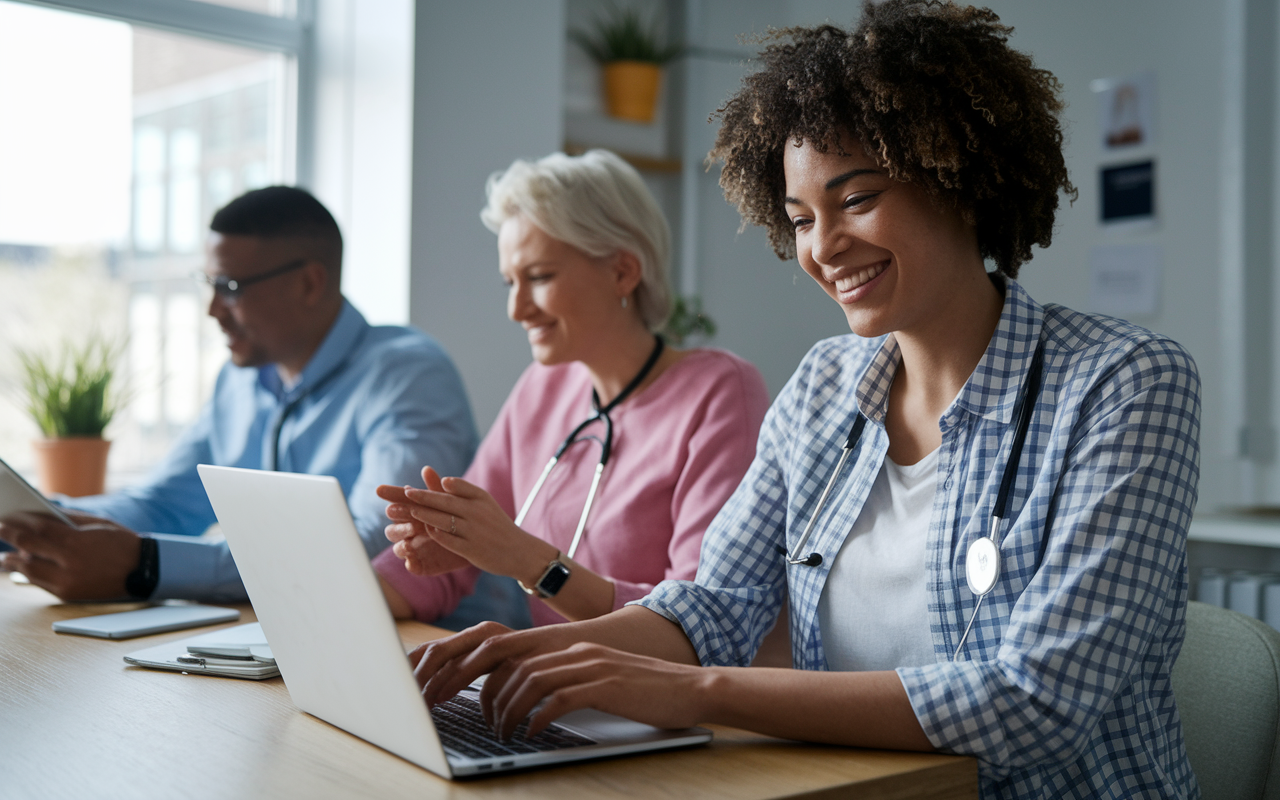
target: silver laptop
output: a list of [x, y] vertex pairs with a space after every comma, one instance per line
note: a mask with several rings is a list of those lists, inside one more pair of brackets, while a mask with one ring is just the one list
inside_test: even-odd
[[429, 711], [422, 698], [372, 567], [353, 523], [340, 486], [335, 478], [199, 465], [198, 470], [292, 700], [300, 709], [443, 777], [471, 776], [556, 763], [701, 744], [711, 740], [711, 731], [698, 728], [670, 732], [590, 709], [567, 714], [543, 734], [502, 741], [495, 738], [479, 713], [477, 687]]

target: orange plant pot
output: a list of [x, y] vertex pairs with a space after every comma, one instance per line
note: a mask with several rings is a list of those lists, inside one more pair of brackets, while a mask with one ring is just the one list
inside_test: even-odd
[[629, 61], [614, 61], [604, 65], [604, 83], [606, 106], [609, 114], [617, 118], [642, 123], [649, 123], [653, 121], [662, 75], [662, 67], [651, 62]]
[[37, 478], [40, 489], [46, 494], [60, 493], [73, 497], [100, 494], [104, 491], [108, 455], [111, 442], [102, 438], [70, 437], [70, 438], [38, 440], [33, 443], [37, 458]]

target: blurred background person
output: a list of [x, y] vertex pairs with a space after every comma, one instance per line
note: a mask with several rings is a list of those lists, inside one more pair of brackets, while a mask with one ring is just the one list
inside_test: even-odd
[[201, 415], [142, 484], [115, 493], [62, 500], [80, 526], [73, 529], [46, 515], [19, 514], [0, 520], [0, 539], [16, 547], [0, 564], [65, 600], [87, 600], [184, 598], [234, 602], [248, 599], [225, 541], [200, 536], [217, 521], [195, 469], [198, 463], [336, 476], [347, 495], [354, 520], [370, 557], [386, 547], [384, 508], [373, 493], [379, 482], [416, 480], [422, 462], [462, 469], [470, 462], [477, 438], [464, 387], [451, 359], [431, 337], [410, 328], [370, 325], [340, 292], [343, 244], [338, 224], [322, 204], [302, 188], [274, 186], [248, 192], [227, 204], [212, 217], [207, 270], [202, 279], [210, 291], [208, 311], [225, 333], [230, 356]]

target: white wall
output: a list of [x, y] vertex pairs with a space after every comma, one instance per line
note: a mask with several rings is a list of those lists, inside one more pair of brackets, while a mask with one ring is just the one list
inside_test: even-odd
[[562, 98], [565, 27], [564, 0], [469, 0], [465, 3], [420, 3], [415, 30], [417, 50], [414, 74], [414, 107], [410, 321], [439, 339], [453, 356], [463, 375], [480, 430], [485, 431], [531, 356], [523, 331], [505, 315], [505, 290], [498, 276], [496, 238], [479, 221], [486, 177], [518, 157], [535, 158], [562, 148]]
[[739, 35], [765, 32], [769, 27], [790, 24], [787, 5], [769, 0], [689, 0], [685, 37], [693, 52], [684, 65], [688, 78], [685, 110], [685, 180], [691, 183], [686, 196], [696, 196], [697, 204], [683, 211], [683, 224], [698, 232], [695, 241], [684, 243], [682, 258], [695, 264], [697, 290], [719, 329], [711, 344], [731, 350], [754, 363], [762, 372], [772, 395], [778, 392], [811, 345], [819, 339], [849, 332], [842, 313], [793, 261], [781, 262], [770, 250], [762, 230], [753, 227], [739, 234], [740, 217], [724, 200], [718, 184], [719, 167], [704, 173], [701, 163], [714, 142], [716, 125], [706, 120], [738, 86], [749, 67], [743, 58], [755, 52], [755, 46], [739, 42]]
[[409, 321], [410, 197], [413, 122], [414, 2], [408, 0], [319, 0], [316, 21], [316, 78], [315, 167], [310, 188], [335, 216], [345, 236], [343, 292], [372, 324], [403, 324]]

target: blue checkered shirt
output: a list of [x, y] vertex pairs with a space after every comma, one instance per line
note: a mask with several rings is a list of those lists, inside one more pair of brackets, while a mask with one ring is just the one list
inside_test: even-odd
[[[978, 367], [942, 417], [938, 480], [926, 548], [927, 612], [936, 662], [897, 671], [924, 732], [938, 750], [977, 757], [982, 796], [1005, 798], [1199, 797], [1189, 764], [1169, 675], [1184, 638], [1187, 595], [1186, 536], [1198, 492], [1199, 381], [1194, 362], [1178, 344], [1126, 322], [1035, 303], [1016, 282], [1008, 280], [1001, 320]], [[639, 603], [682, 625], [704, 665], [747, 665], [789, 596], [793, 661], [800, 669], [827, 670], [817, 606], [830, 568], [867, 498], [890, 445], [884, 427], [888, 393], [899, 358], [895, 340], [842, 336], [820, 342], [809, 352], [766, 416], [754, 464], [705, 535], [696, 582], [666, 581]], [[1044, 373], [1002, 531], [1003, 575], [983, 603], [959, 661], [950, 660], [977, 601], [964, 580], [967, 545], [986, 532], [1014, 435], [1014, 412], [1043, 332]], [[788, 565], [777, 547], [793, 550], [842, 451], [858, 409], [869, 419], [803, 552], [823, 554], [820, 566]]]

